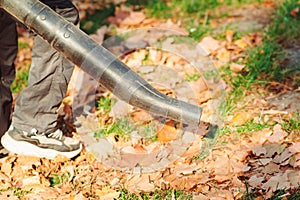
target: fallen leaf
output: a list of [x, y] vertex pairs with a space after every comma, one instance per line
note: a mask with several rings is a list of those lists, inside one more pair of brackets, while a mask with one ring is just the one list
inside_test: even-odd
[[197, 194], [193, 195], [193, 200], [209, 200], [209, 196], [208, 198], [206, 195], [199, 193], [201, 194]]
[[251, 112], [242, 111], [237, 113], [232, 117], [232, 120], [231, 120], [234, 125], [240, 126], [244, 124], [248, 121], [252, 119], [253, 118], [253, 114], [252, 116]]
[[226, 63], [230, 61], [230, 52], [225, 48], [221, 48], [221, 49], [217, 51], [217, 53], [216, 58], [220, 61]]
[[244, 49], [247, 47], [248, 47], [248, 46], [247, 42], [243, 39], [239, 39], [239, 40], [234, 41], [234, 44], [239, 47], [239, 48]]
[[273, 134], [266, 139], [272, 143], [278, 142], [284, 139], [288, 134], [284, 131], [281, 129], [281, 125], [280, 124], [276, 124], [273, 129]]
[[263, 159], [258, 159], [258, 164], [264, 166], [268, 164], [268, 162], [269, 164], [272, 159], [270, 158], [261, 158]]
[[131, 113], [131, 118], [133, 121], [141, 123], [141, 124], [147, 122], [151, 121], [153, 119], [152, 115], [148, 112], [144, 110], [139, 109]]
[[169, 142], [177, 138], [178, 136], [178, 132], [176, 128], [174, 126], [174, 121], [170, 120], [172, 121], [167, 122], [157, 133], [156, 136], [157, 134], [158, 141], [164, 143]]
[[269, 175], [276, 173], [278, 173], [280, 170], [280, 165], [273, 163], [275, 162], [271, 162], [269, 163], [264, 167], [263, 172], [263, 173], [267, 174], [271, 174]]
[[293, 142], [295, 143], [291, 143], [293, 144], [289, 147], [288, 148], [291, 153], [299, 153], [300, 151], [300, 142]]
[[231, 43], [233, 40], [234, 31], [232, 30], [226, 30], [226, 38], [227, 42]]
[[253, 177], [252, 175], [248, 181], [249, 185], [253, 187], [260, 187], [264, 179], [264, 177], [259, 177], [256, 173]]
[[244, 63], [242, 66], [242, 64], [232, 63], [230, 65], [230, 70], [237, 73], [241, 72], [245, 67]]
[[284, 162], [289, 159], [294, 153], [291, 153], [287, 147], [282, 153], [277, 155], [274, 157], [273, 162], [283, 165], [282, 164], [286, 163]]
[[135, 193], [146, 192], [150, 192], [154, 190], [155, 186], [151, 183], [149, 181], [149, 175], [144, 174], [142, 175], [136, 175], [134, 176], [129, 180], [127, 182], [125, 185], [125, 186], [130, 192]]
[[265, 144], [263, 145], [266, 150], [265, 158], [266, 156], [266, 158], [270, 158], [274, 156], [272, 155], [275, 155], [275, 153], [277, 154], [281, 154], [285, 149], [286, 148], [286, 144], [270, 143]]
[[142, 23], [142, 21], [146, 19], [146, 17], [144, 13], [142, 12], [136, 12], [132, 11], [134, 12], [130, 12], [129, 16], [124, 19], [121, 23], [122, 26], [132, 26], [137, 25], [141, 23]]
[[266, 190], [270, 190], [274, 192], [278, 190], [290, 188], [290, 183], [288, 182], [288, 178], [286, 173], [282, 174], [279, 174], [275, 176], [270, 177], [270, 178], [267, 182], [262, 185], [262, 188]]
[[265, 155], [267, 153], [267, 149], [260, 144], [256, 146], [252, 149], [253, 154], [257, 156]]
[[100, 200], [109, 200], [118, 198], [120, 194], [120, 192], [118, 192], [108, 187], [104, 187], [99, 190], [95, 190], [97, 191], [95, 192], [98, 197], [99, 195]]
[[200, 166], [198, 166], [195, 164], [190, 164], [192, 165], [186, 164], [181, 164], [183, 165], [179, 165], [174, 168], [174, 174], [175, 172], [178, 176], [181, 175], [189, 175], [193, 174], [199, 170], [200, 170]]
[[298, 13], [299, 13], [299, 8], [297, 7], [293, 9], [290, 13], [292, 17], [296, 18]]
[[272, 134], [272, 130], [271, 130], [267, 128], [265, 129], [264, 129], [260, 131], [253, 133], [251, 137], [250, 138], [251, 141], [256, 144], [261, 144], [265, 143], [265, 142], [270, 135]]
[[203, 50], [209, 54], [211, 54], [211, 53], [216, 51], [221, 47], [219, 43], [220, 42], [216, 40], [209, 36], [204, 38], [203, 38], [201, 42], [199, 44], [199, 48], [203, 49]]
[[298, 170], [289, 170], [285, 173], [287, 173], [288, 179], [291, 184], [291, 187], [294, 188], [298, 188], [300, 184], [300, 171]]

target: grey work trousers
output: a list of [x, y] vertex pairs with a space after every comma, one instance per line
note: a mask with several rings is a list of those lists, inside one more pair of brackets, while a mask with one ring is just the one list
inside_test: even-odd
[[[29, 132], [34, 128], [41, 132], [48, 133], [56, 129], [57, 123], [57, 110], [66, 94], [68, 84], [75, 66], [55, 50], [39, 36], [35, 36], [34, 41], [34, 45], [32, 51], [32, 62], [29, 73], [28, 85], [20, 94], [16, 101], [14, 112], [12, 116], [12, 124], [18, 129]], [[15, 58], [17, 46], [15, 42], [16, 38], [15, 28], [8, 29], [8, 26], [5, 26], [6, 21], [12, 20], [4, 14], [5, 18], [0, 20], [0, 50], [3, 48], [2, 39], [5, 42], [10, 41], [6, 46], [5, 54], [0, 51], [1, 79], [6, 79], [2, 77], [8, 73], [9, 73], [7, 84], [5, 86], [6, 90], [0, 90], [1, 99], [0, 103], [1, 111], [0, 109], [1, 128], [3, 123], [7, 129], [8, 122], [7, 121], [7, 113], [10, 108], [10, 104], [2, 101], [2, 96], [8, 99], [7, 102], [11, 102], [11, 95], [7, 88], [13, 79], [15, 73], [12, 60]], [[79, 16], [78, 11], [72, 3], [68, 0], [59, 1], [55, 0], [40, 0], [69, 21], [75, 24], [79, 23]], [[2, 114], [6, 121], [2, 123]], [[2, 60], [6, 61], [2, 65]], [[9, 37], [13, 35], [15, 37]]]
[[15, 77], [15, 70], [14, 61], [16, 57], [18, 49], [17, 38], [16, 24], [12, 18], [6, 13], [0, 9], [0, 79], [1, 77], [0, 84], [0, 135], [1, 137], [8, 128], [10, 124], [11, 107], [13, 99], [12, 100], [12, 95], [10, 90], [10, 86], [13, 81]]

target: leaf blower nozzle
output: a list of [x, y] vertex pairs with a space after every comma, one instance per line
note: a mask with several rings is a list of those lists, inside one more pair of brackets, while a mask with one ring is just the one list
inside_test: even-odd
[[0, 0], [0, 6], [9, 13], [34, 31], [50, 44], [54, 48], [72, 62], [95, 79], [120, 99], [134, 106], [150, 112], [157, 115], [173, 119], [182, 123], [195, 126], [199, 125], [202, 111], [200, 107], [177, 99], [171, 98], [159, 92], [154, 88], [140, 76], [117, 58], [110, 52], [102, 46], [98, 44], [76, 26], [66, 20], [55, 12], [50, 8], [37, 0]]

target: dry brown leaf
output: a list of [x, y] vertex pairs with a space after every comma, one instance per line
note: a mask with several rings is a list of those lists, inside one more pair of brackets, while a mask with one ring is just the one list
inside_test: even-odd
[[263, 173], [267, 174], [271, 174], [278, 173], [280, 170], [280, 165], [273, 163], [275, 162], [271, 162], [269, 163], [264, 167], [263, 172]]
[[291, 187], [294, 188], [298, 188], [300, 184], [300, 171], [298, 170], [288, 170], [286, 171], [288, 178], [289, 182], [291, 183]]
[[122, 26], [129, 26], [140, 25], [138, 24], [142, 23], [142, 21], [146, 19], [146, 17], [144, 13], [142, 12], [130, 12], [129, 16], [124, 19], [121, 23]]
[[270, 178], [267, 182], [262, 185], [262, 188], [266, 190], [270, 190], [274, 192], [277, 190], [286, 189], [290, 188], [290, 184], [288, 180], [287, 174], [285, 173], [283, 174], [279, 174], [275, 176], [270, 177]]
[[243, 49], [247, 48], [248, 46], [247, 42], [243, 39], [240, 39], [235, 41], [234, 40], [234, 44], [240, 48]]
[[155, 187], [154, 184], [150, 183], [149, 180], [149, 175], [145, 174], [141, 175], [136, 175], [131, 178], [131, 179], [126, 182], [125, 186], [130, 192], [135, 193], [145, 192], [149, 192], [153, 191]]
[[177, 138], [178, 136], [178, 132], [176, 128], [174, 126], [174, 121], [170, 120], [172, 121], [167, 122], [157, 133], [156, 136], [157, 134], [158, 141], [164, 143], [169, 142]]
[[39, 175], [36, 175], [32, 176], [24, 177], [22, 180], [22, 187], [27, 187], [25, 186], [29, 187], [28, 186], [32, 187], [32, 185], [41, 185], [41, 181]]
[[267, 149], [264, 147], [262, 147], [264, 146], [260, 144], [256, 146], [252, 149], [253, 154], [257, 156], [265, 155], [267, 153]]
[[100, 189], [95, 192], [98, 197], [99, 195], [100, 200], [109, 200], [118, 198], [120, 194], [120, 192], [118, 192], [108, 187], [104, 187]]
[[249, 185], [253, 187], [259, 187], [261, 186], [263, 181], [264, 181], [264, 177], [261, 177], [256, 174], [252, 176], [251, 176], [249, 180], [248, 181]]
[[253, 114], [250, 112], [242, 111], [237, 113], [232, 117], [231, 122], [235, 125], [240, 126], [244, 124], [248, 121], [252, 119], [253, 119]]
[[234, 31], [232, 30], [226, 30], [226, 39], [228, 43], [231, 43], [233, 40]]
[[267, 143], [269, 144], [265, 144], [263, 145], [266, 150], [266, 152], [265, 157], [270, 158], [276, 153], [276, 154], [280, 154], [285, 150], [286, 146], [285, 144], [271, 143]]
[[291, 153], [299, 153], [300, 151], [300, 142], [294, 142], [296, 143], [291, 143], [293, 144], [289, 147], [288, 148]]
[[292, 158], [289, 163], [291, 165], [294, 167], [299, 167], [300, 165], [300, 153], [296, 153]]
[[270, 158], [261, 158], [263, 159], [258, 159], [258, 164], [264, 166], [268, 164], [269, 164], [272, 159]]
[[227, 155], [220, 155], [222, 156], [218, 156], [213, 164], [214, 167], [211, 168], [214, 170], [214, 176], [215, 174], [214, 180], [220, 183], [231, 179], [232, 173], [231, 163], [230, 160]]
[[216, 58], [220, 61], [224, 63], [228, 63], [231, 59], [231, 56], [230, 51], [229, 51], [225, 48], [221, 48], [221, 49], [217, 51], [217, 53]]
[[278, 124], [274, 126], [273, 130], [273, 134], [266, 139], [272, 143], [275, 143], [280, 141], [284, 139], [288, 134], [286, 132], [281, 129], [281, 125], [279, 124]]
[[175, 166], [174, 170], [174, 174], [175, 172], [178, 176], [183, 175], [189, 175], [193, 174], [199, 170], [200, 168], [200, 166], [198, 166], [195, 164], [190, 164], [192, 165], [186, 164], [183, 164]]
[[199, 48], [203, 49], [205, 53], [211, 54], [212, 52], [216, 52], [221, 46], [220, 47], [220, 42], [216, 40], [209, 36], [210, 37], [207, 37], [203, 38], [201, 42], [199, 44]]
[[287, 147], [281, 154], [277, 155], [274, 157], [273, 162], [283, 165], [285, 164], [283, 163], [289, 164], [284, 161], [286, 161], [295, 153], [291, 153]]
[[231, 63], [230, 66], [230, 70], [237, 73], [242, 72], [242, 71], [245, 67], [245, 65], [243, 64]]
[[261, 144], [265, 143], [265, 142], [270, 135], [271, 135], [272, 132], [273, 131], [267, 128], [265, 129], [264, 129], [260, 131], [253, 133], [251, 137], [250, 138], [251, 141], [255, 144]]
[[208, 87], [206, 82], [204, 78], [202, 77], [200, 78], [199, 79], [195, 81], [191, 81], [190, 84], [192, 88], [195, 93], [200, 93], [206, 90], [208, 90]]
[[153, 119], [153, 118], [150, 113], [144, 110], [141, 110], [139, 109], [137, 110], [132, 113], [131, 114], [131, 118], [133, 121], [141, 123], [141, 124], [149, 121]]
[[189, 34], [189, 32], [184, 28], [180, 27], [180, 25], [179, 24], [175, 24], [172, 20], [167, 20], [167, 22], [158, 24], [156, 27], [170, 30], [171, 31], [173, 35], [179, 35], [188, 36]]
[[209, 199], [206, 195], [199, 193], [201, 194], [197, 194], [193, 195], [193, 200], [209, 200]]

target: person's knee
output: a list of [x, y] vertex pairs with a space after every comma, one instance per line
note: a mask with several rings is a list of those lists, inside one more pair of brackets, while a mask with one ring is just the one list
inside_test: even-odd
[[60, 15], [70, 22], [76, 25], [79, 23], [79, 14], [78, 10], [70, 0], [59, 1], [47, 0], [42, 0], [40, 1], [47, 5], [55, 11]]
[[67, 20], [72, 23], [76, 25], [79, 23], [79, 13], [77, 9], [74, 5], [70, 5], [70, 7], [64, 8], [58, 8], [57, 7], [56, 12], [59, 14]]

